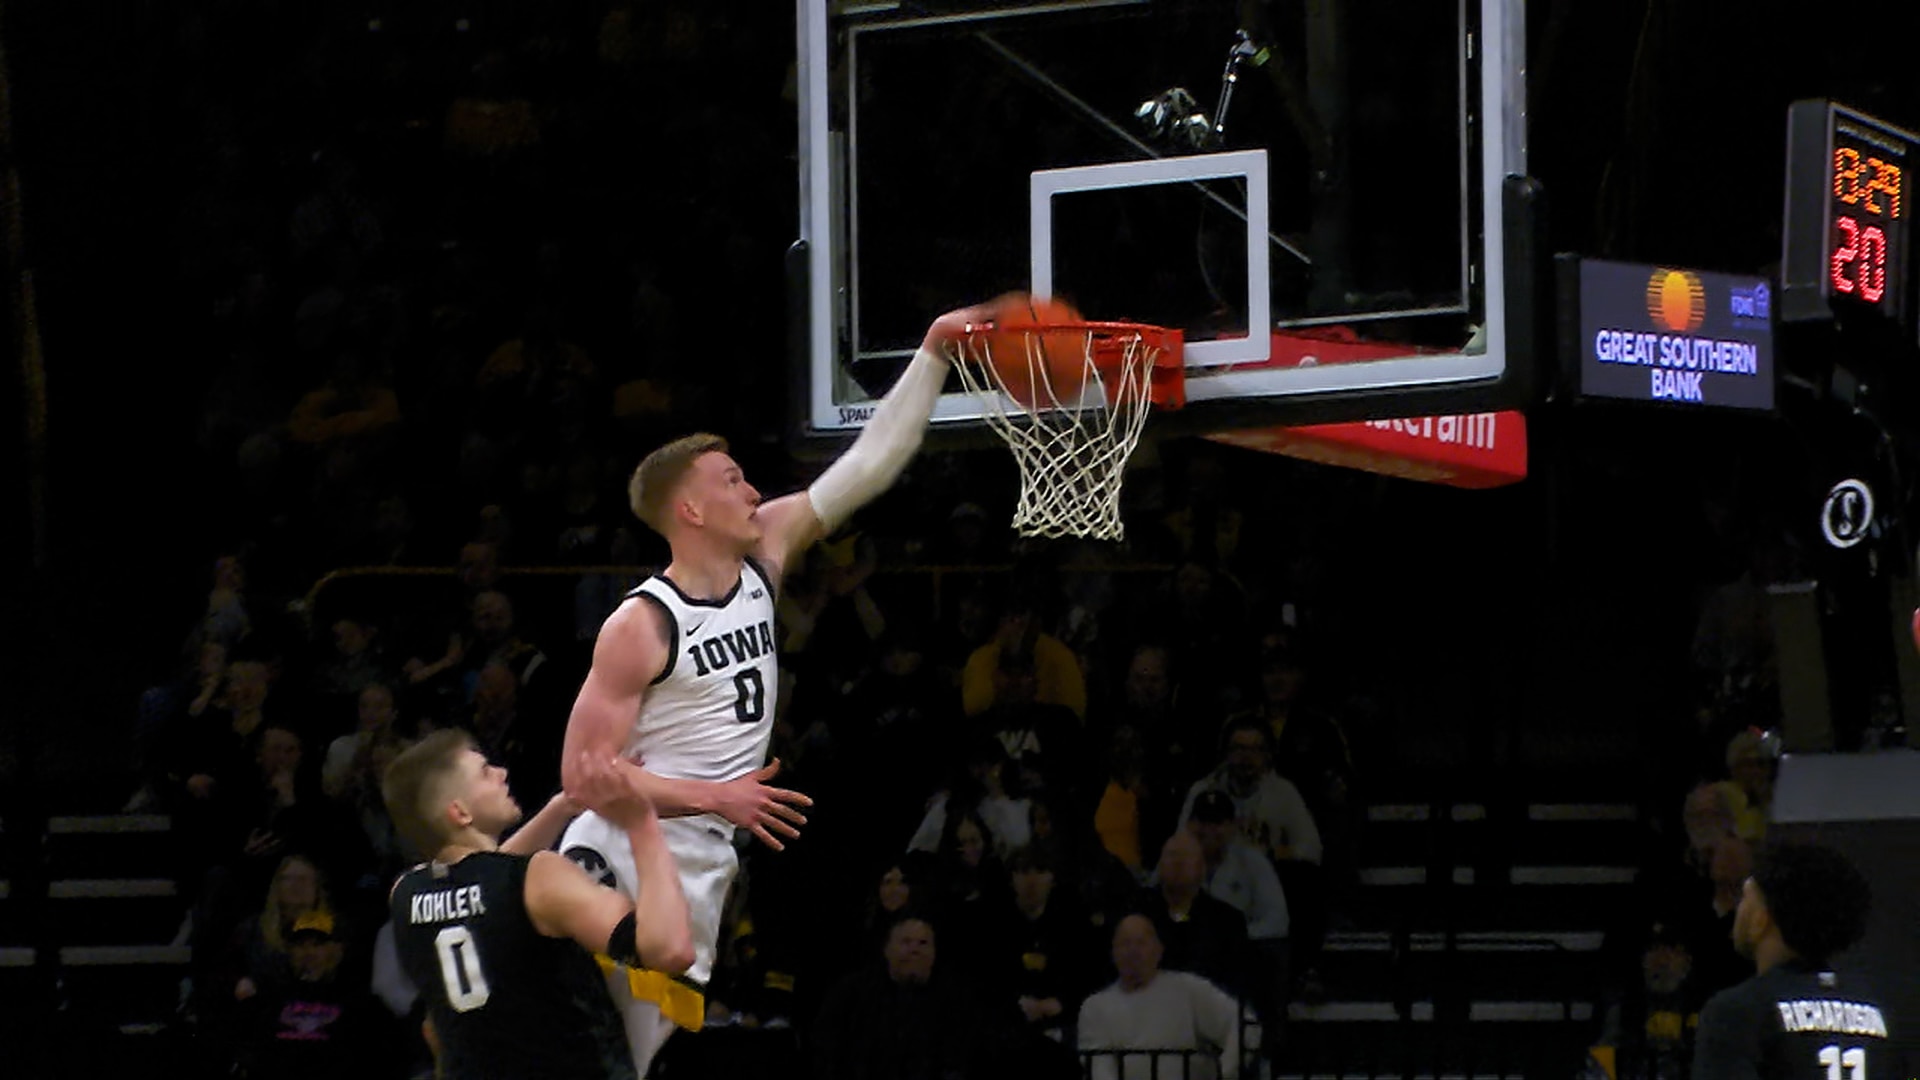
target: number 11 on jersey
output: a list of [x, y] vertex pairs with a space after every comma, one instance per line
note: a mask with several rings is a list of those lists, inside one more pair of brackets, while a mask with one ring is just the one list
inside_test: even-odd
[[1837, 1045], [1827, 1045], [1818, 1051], [1818, 1063], [1825, 1067], [1827, 1080], [1866, 1080], [1866, 1054], [1864, 1048], [1858, 1047], [1841, 1048]]

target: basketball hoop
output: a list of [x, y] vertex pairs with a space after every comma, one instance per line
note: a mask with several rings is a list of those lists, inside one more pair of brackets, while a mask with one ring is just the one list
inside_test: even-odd
[[[1013, 452], [1022, 481], [1012, 526], [1022, 537], [1078, 537], [1118, 541], [1125, 533], [1118, 506], [1126, 465], [1153, 407], [1178, 408], [1184, 403], [1182, 331], [1134, 323], [1084, 322], [996, 330], [992, 324], [969, 326], [965, 336], [948, 345], [950, 357], [966, 391], [982, 403], [984, 419]], [[1057, 354], [1078, 348], [1079, 364]], [[994, 355], [1023, 350], [1025, 355]]]

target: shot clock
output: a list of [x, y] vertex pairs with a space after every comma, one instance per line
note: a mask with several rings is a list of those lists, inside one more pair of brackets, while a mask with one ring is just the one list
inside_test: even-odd
[[1796, 321], [1832, 318], [1838, 308], [1876, 313], [1899, 324], [1906, 324], [1915, 306], [1911, 276], [1911, 223], [1916, 211], [1915, 170], [1920, 167], [1920, 137], [1871, 116], [1825, 100], [1794, 102], [1789, 111], [1781, 316]]

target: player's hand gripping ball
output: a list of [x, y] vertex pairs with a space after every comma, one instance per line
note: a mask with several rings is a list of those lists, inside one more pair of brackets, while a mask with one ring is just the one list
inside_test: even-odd
[[1064, 300], [1014, 292], [995, 301], [993, 327], [982, 334], [989, 358], [1007, 395], [1026, 408], [1077, 403], [1086, 377], [1087, 334], [1084, 329], [1046, 329], [1085, 321], [1079, 311]]

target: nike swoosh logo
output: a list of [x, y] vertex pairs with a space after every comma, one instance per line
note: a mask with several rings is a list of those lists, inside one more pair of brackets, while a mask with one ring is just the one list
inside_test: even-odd
[[689, 627], [686, 631], [686, 636], [689, 637], [693, 636], [700, 630], [704, 623]]

